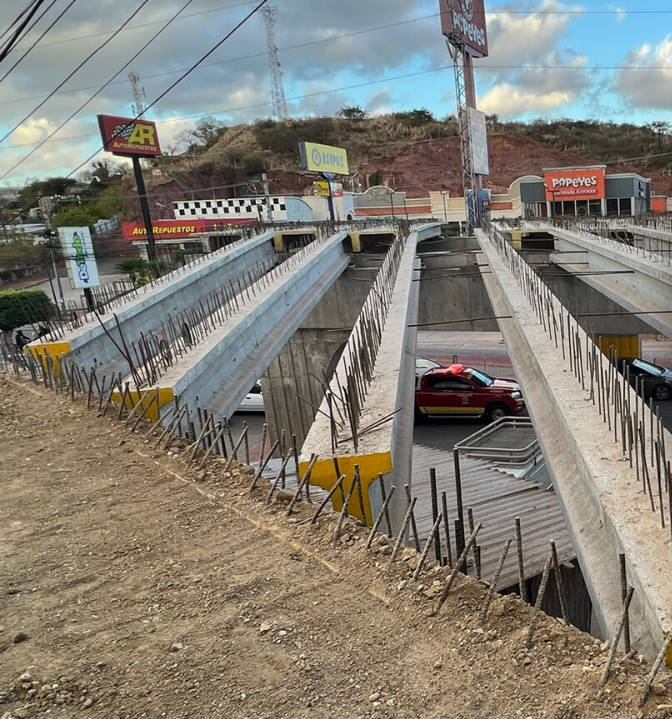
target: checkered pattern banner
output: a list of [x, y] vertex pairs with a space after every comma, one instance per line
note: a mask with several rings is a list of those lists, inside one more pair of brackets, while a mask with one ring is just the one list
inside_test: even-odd
[[[236, 217], [258, 219], [260, 210], [263, 214], [265, 207], [265, 198], [244, 198], [184, 201], [173, 202], [175, 219], [192, 218], [232, 218]], [[275, 219], [286, 219], [286, 203], [284, 197], [273, 197], [269, 199]]]

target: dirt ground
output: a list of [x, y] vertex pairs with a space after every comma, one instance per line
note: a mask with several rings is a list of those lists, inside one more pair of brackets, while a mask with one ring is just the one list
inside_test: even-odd
[[288, 520], [284, 496], [267, 504], [268, 485], [249, 495], [249, 469], [226, 474], [221, 462], [213, 461], [206, 474], [188, 468], [180, 454], [168, 456], [138, 434], [130, 435], [114, 417], [102, 417], [45, 389], [0, 379], [1, 508], [0, 543], [0, 716], [6, 719], [48, 716], [136, 719], [140, 717], [262, 719], [283, 717], [320, 719], [476, 717], [582, 719], [672, 716], [669, 677], [661, 677], [643, 712], [636, 705], [649, 666], [619, 657], [606, 690], [597, 693], [608, 647], [545, 616], [539, 624], [533, 649], [524, 649], [532, 610], [513, 597], [496, 598], [484, 631], [477, 619], [485, 588], [474, 580], [460, 579], [437, 616], [432, 611], [446, 571], [431, 567], [416, 586], [409, 578], [417, 559], [407, 549], [402, 560], [390, 568], [387, 544], [377, 539], [373, 550], [364, 549], [365, 531], [350, 523], [337, 543], [330, 540], [336, 523], [330, 514], [311, 527], [305, 520], [313, 511], [305, 504]]

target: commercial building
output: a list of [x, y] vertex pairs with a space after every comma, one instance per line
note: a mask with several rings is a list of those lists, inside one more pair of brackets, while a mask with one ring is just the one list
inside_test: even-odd
[[544, 169], [544, 177], [530, 178], [522, 181], [520, 186], [523, 217], [532, 217], [639, 216], [651, 213], [651, 180], [635, 173], [606, 174], [606, 165]]

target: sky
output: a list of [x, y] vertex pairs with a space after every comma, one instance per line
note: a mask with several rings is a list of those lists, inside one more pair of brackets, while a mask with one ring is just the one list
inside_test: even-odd
[[[152, 102], [240, 22], [258, 3], [230, 0], [46, 0], [48, 10], [29, 35], [0, 64], [0, 138], [0, 165], [0, 186], [19, 186], [32, 179], [68, 174], [101, 147], [96, 114], [131, 115], [132, 92], [127, 73], [132, 70], [140, 75], [148, 102]], [[621, 0], [614, 4], [593, 0], [573, 4], [556, 0], [486, 0], [490, 56], [475, 61], [478, 107], [505, 120], [572, 118], [643, 124], [659, 120], [672, 122], [672, 3], [668, 0]], [[439, 0], [272, 0], [278, 7], [276, 34], [290, 116], [332, 115], [344, 106], [360, 106], [373, 115], [425, 107], [440, 118], [455, 113], [454, 79], [449, 54], [440, 31]], [[149, 111], [147, 118], [157, 122], [163, 147], [176, 147], [178, 136], [205, 115], [230, 125], [271, 116], [270, 79], [264, 21], [257, 13]], [[0, 33], [23, 11], [29, 0], [0, 0]], [[123, 66], [187, 2], [181, 14], [123, 70]], [[59, 131], [59, 126], [117, 73], [118, 77]], [[107, 43], [50, 98], [46, 97], [107, 39]], [[56, 130], [55, 134], [17, 167], [18, 163]], [[37, 41], [63, 10], [63, 16]]]

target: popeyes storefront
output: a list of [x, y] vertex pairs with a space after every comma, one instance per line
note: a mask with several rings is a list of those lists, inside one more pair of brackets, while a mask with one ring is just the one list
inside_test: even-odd
[[[223, 220], [194, 219], [190, 220], [157, 220], [153, 222], [153, 231], [158, 249], [170, 252], [183, 250], [208, 253], [221, 248], [239, 238], [235, 230], [242, 226], [258, 224], [256, 220], [242, 219]], [[141, 256], [147, 258], [147, 243], [145, 227], [143, 223], [122, 223], [123, 238], [130, 241], [139, 249]]]
[[529, 178], [521, 182], [521, 199], [524, 217], [571, 217], [594, 216], [637, 216], [651, 213], [651, 180], [634, 173], [607, 174], [605, 165], [595, 166], [545, 169], [543, 178]]

